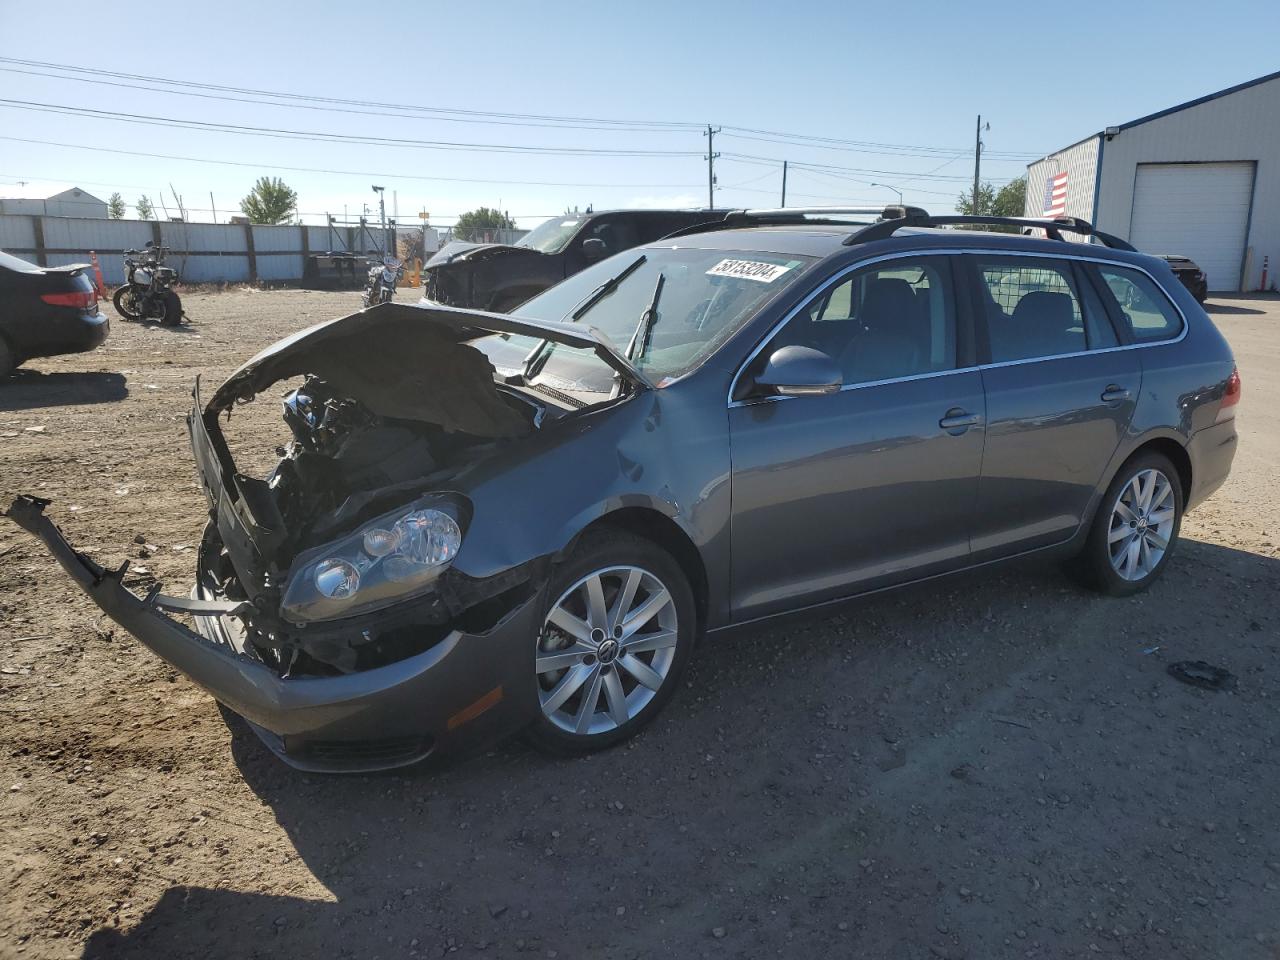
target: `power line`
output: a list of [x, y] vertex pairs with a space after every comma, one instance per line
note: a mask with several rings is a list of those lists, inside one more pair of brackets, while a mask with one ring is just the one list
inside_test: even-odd
[[17, 109], [181, 129], [283, 139], [375, 146], [439, 150], [534, 154], [542, 155], [680, 157], [700, 156], [699, 152], [572, 147], [551, 147], [420, 140], [351, 135], [209, 122], [136, 114], [22, 100], [0, 99], [0, 106]]
[[[684, 126], [663, 127], [640, 124], [630, 126], [602, 123], [562, 123], [532, 120], [504, 120], [404, 112], [402, 107], [394, 111], [298, 102], [281, 103], [274, 100], [159, 87], [89, 76], [67, 76], [9, 67], [0, 67], [5, 72], [157, 93], [225, 102], [253, 104], [324, 112], [383, 117], [441, 121], [447, 122], [555, 129], [659, 133], [684, 133], [689, 129]], [[1, 63], [9, 58], [0, 58]], [[273, 94], [262, 96], [283, 96]]]
[[[687, 121], [627, 120], [472, 110], [331, 97], [189, 81], [2, 56], [0, 62], [79, 75], [69, 76], [4, 67], [0, 70], [55, 79], [70, 80], [172, 94], [285, 107], [298, 107], [377, 116], [421, 117], [458, 122], [575, 129], [663, 132], [688, 132], [705, 129], [706, 124]], [[888, 155], [936, 155], [954, 152], [955, 147], [858, 140], [779, 131], [724, 124], [725, 135], [748, 139]], [[1043, 156], [1043, 151], [989, 151], [989, 159], [1027, 160]], [[379, 111], [407, 111], [411, 113], [375, 112], [357, 108], [373, 108]], [[247, 96], [272, 99], [243, 99]], [[180, 88], [163, 89], [156, 85]]]
[[[966, 181], [968, 177], [956, 175], [922, 174], [910, 171], [847, 167], [790, 160], [791, 167], [798, 167], [841, 173], [866, 174], [878, 177], [885, 176], [907, 176], [918, 179], [925, 179], [939, 182]], [[725, 152], [722, 157], [742, 163], [753, 163], [759, 165], [780, 165], [783, 159], [755, 155], [731, 153]], [[996, 180], [1018, 179], [1014, 178], [992, 178]]]
[[131, 156], [248, 168], [259, 171], [266, 170], [285, 171], [347, 176], [368, 176], [395, 179], [499, 185], [576, 187], [581, 188], [616, 188], [621, 189], [652, 188], [695, 189], [701, 184], [647, 183], [620, 184], [616, 183], [588, 183], [448, 177], [374, 171], [306, 167], [256, 162], [221, 160], [208, 158], [161, 154], [26, 138], [0, 136], [0, 140]]
[[[839, 182], [854, 183], [864, 186], [871, 186], [873, 182], [864, 179], [847, 177], [822, 171], [811, 170], [792, 163], [792, 170], [810, 178], [825, 177]], [[914, 187], [903, 192], [913, 194], [925, 194], [933, 196], [941, 196], [952, 197], [956, 195], [953, 191], [943, 191]], [[817, 181], [828, 186], [829, 182]], [[908, 181], [900, 181], [904, 184]]]
[[[873, 147], [858, 147], [842, 145], [843, 141], [824, 143], [815, 141], [825, 138], [812, 138], [800, 136], [785, 136], [771, 137], [748, 135], [725, 132], [723, 136], [733, 139], [801, 146], [816, 149], [855, 153], [862, 153], [895, 156], [928, 158], [947, 154], [954, 151], [954, 148], [935, 147], [908, 147], [894, 148], [894, 145], [883, 145], [891, 149], [881, 149]], [[1033, 159], [1038, 155], [992, 151], [983, 155], [992, 160], [1003, 160], [1022, 163], [1029, 159]]]
[[666, 121], [618, 120], [613, 119], [514, 113], [412, 105], [272, 91], [117, 72], [71, 65], [4, 57], [0, 57], [1, 62], [100, 76], [143, 81], [186, 88], [271, 97], [279, 99], [412, 111], [427, 114], [451, 115], [472, 118], [478, 123], [482, 117], [488, 120], [536, 120], [552, 124], [571, 123], [587, 123], [610, 127], [666, 127], [690, 129], [701, 129], [705, 124]]

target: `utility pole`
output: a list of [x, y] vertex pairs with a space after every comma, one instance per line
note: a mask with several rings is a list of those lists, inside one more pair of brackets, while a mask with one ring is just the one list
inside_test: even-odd
[[211, 210], [213, 223], [216, 224], [217, 222], [216, 205], [214, 201], [214, 197], [212, 191], [210, 191]]
[[714, 191], [715, 187], [714, 160], [720, 156], [714, 150], [713, 142], [715, 133], [720, 132], [720, 128], [714, 128], [708, 123], [705, 134], [708, 138], [708, 150], [706, 157], [708, 164], [708, 209], [714, 209]]
[[380, 219], [382, 251], [385, 256], [386, 253], [386, 245], [387, 237], [386, 228], [385, 199], [384, 194], [385, 190], [385, 186], [372, 185], [372, 190], [378, 193], [380, 206]]
[[[983, 145], [981, 137], [984, 128], [982, 122], [981, 114], [978, 114], [975, 138], [975, 160], [972, 215], [979, 215], [980, 167]], [[989, 130], [990, 126], [988, 122], [985, 129]]]
[[780, 206], [785, 208], [786, 202], [786, 192], [787, 180], [788, 160], [783, 160], [782, 177], [781, 202]]

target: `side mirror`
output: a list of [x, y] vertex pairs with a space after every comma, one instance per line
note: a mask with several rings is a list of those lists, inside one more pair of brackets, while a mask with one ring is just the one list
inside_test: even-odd
[[605, 258], [608, 252], [604, 240], [597, 238], [590, 238], [583, 241], [582, 248], [583, 255], [587, 261], [593, 263]]
[[769, 358], [760, 374], [754, 378], [754, 383], [769, 393], [780, 396], [806, 396], [831, 394], [839, 391], [843, 384], [842, 374], [836, 362], [826, 354], [810, 347], [791, 345], [776, 350]]

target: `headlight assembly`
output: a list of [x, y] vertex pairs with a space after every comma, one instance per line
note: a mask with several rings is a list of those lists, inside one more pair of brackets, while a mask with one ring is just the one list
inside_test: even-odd
[[281, 611], [293, 623], [336, 619], [381, 608], [419, 593], [450, 565], [460, 548], [462, 537], [460, 510], [454, 503], [436, 499], [405, 508], [372, 521], [341, 540], [302, 554], [296, 559], [287, 582]]

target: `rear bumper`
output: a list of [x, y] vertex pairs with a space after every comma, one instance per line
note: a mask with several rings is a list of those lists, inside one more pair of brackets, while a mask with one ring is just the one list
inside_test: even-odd
[[1205, 428], [1193, 434], [1186, 448], [1192, 465], [1192, 488], [1187, 495], [1185, 508], [1190, 509], [1207, 499], [1226, 481], [1237, 449], [1237, 435], [1234, 418]]
[[87, 315], [70, 308], [50, 308], [41, 318], [32, 335], [24, 338], [14, 337], [14, 348], [26, 357], [42, 357], [90, 351], [101, 345], [107, 338], [110, 326], [108, 317], [99, 310], [92, 314]]
[[[241, 604], [200, 599], [189, 602], [152, 593], [140, 598], [122, 585], [123, 569], [112, 573], [74, 550], [44, 513], [45, 501], [20, 496], [6, 514], [42, 541], [66, 572], [111, 619], [249, 723], [278, 757], [298, 769], [327, 772], [363, 772], [393, 768], [426, 759], [460, 754], [492, 743], [531, 721], [538, 709], [533, 670], [537, 594], [516, 607], [483, 635], [455, 630], [424, 652], [377, 669], [331, 677], [282, 677], [272, 668], [232, 645], [222, 624]], [[166, 615], [165, 610], [194, 614], [199, 633]]]

